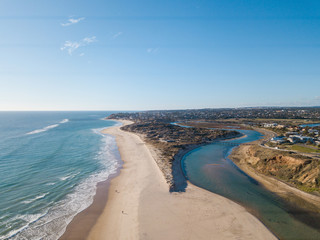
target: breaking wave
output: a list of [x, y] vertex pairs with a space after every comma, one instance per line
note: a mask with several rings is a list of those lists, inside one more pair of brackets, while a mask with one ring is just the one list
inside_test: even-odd
[[[26, 239], [37, 239], [56, 240], [63, 234], [67, 226], [77, 214], [85, 209], [92, 204], [95, 195], [98, 182], [104, 181], [114, 174], [121, 165], [119, 152], [114, 137], [100, 133], [101, 129], [92, 129], [93, 132], [101, 136], [100, 147], [97, 152], [95, 158], [102, 166], [98, 172], [92, 174], [87, 178], [80, 182], [71, 193], [50, 207], [44, 210], [46, 214], [27, 215], [19, 217], [21, 219], [25, 222], [23, 226], [6, 234], [4, 239], [8, 238], [17, 240]], [[73, 174], [68, 174], [64, 176], [58, 177], [59, 181], [56, 185], [73, 180], [80, 172]], [[47, 194], [42, 194], [27, 200], [23, 203], [37, 203], [37, 200], [45, 198]]]
[[69, 119], [63, 119], [63, 120], [58, 123], [60, 124], [55, 124], [47, 126], [43, 128], [32, 131], [27, 133], [27, 135], [37, 134], [38, 133], [45, 132], [49, 130], [57, 127], [61, 124], [63, 124], [69, 122]]
[[23, 203], [27, 204], [35, 201], [39, 199], [41, 199], [45, 197], [45, 196], [49, 194], [50, 193], [46, 193], [39, 195], [29, 200], [26, 200], [21, 203]]

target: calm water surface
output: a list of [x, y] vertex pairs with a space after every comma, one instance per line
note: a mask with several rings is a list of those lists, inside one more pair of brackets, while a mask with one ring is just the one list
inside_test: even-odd
[[[185, 175], [193, 184], [228, 198], [244, 206], [252, 212], [277, 236], [282, 239], [320, 239], [320, 232], [313, 228], [309, 225], [298, 220], [302, 213], [298, 211], [293, 211], [278, 197], [264, 188], [256, 181], [240, 170], [232, 161], [227, 158], [233, 147], [219, 143], [215, 143], [193, 150], [182, 158], [182, 165]], [[261, 138], [261, 134], [255, 131], [245, 130], [238, 130], [247, 136], [245, 138], [225, 141], [231, 143], [243, 143], [253, 141]]]

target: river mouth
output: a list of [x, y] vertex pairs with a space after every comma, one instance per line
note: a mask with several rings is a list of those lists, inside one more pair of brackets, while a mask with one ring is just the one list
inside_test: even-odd
[[[254, 215], [274, 233], [279, 239], [320, 239], [320, 214], [302, 209], [298, 204], [288, 203], [273, 193], [265, 189], [259, 182], [247, 175], [236, 166], [228, 157], [233, 147], [225, 144], [217, 143], [212, 144], [200, 147], [186, 154], [182, 159], [181, 163], [183, 171], [189, 181], [198, 186], [225, 197], [238, 203], [243, 206]], [[256, 131], [248, 130], [241, 130], [235, 129], [246, 135], [243, 139], [227, 140], [230, 143], [244, 143], [254, 141], [259, 139], [263, 136]]]

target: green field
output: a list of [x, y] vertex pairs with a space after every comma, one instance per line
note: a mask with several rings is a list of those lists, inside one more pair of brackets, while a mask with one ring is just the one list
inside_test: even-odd
[[294, 145], [289, 147], [291, 148], [289, 149], [296, 151], [307, 153], [320, 153], [320, 150], [311, 148], [306, 146]]
[[229, 119], [218, 119], [215, 121], [223, 122], [242, 123], [252, 122], [259, 123], [275, 123], [287, 125], [286, 124], [292, 125], [311, 124], [315, 123], [319, 123], [319, 120], [303, 119], [273, 119], [255, 118], [231, 118]]

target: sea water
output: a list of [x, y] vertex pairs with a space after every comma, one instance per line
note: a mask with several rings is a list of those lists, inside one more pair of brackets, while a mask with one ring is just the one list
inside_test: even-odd
[[63, 234], [67, 225], [75, 215], [86, 208], [92, 203], [96, 190], [97, 182], [105, 180], [118, 169], [121, 163], [115, 140], [112, 136], [102, 134], [100, 130], [120, 123], [112, 121], [102, 120], [112, 112], [0, 112], [0, 239], [56, 239]]

